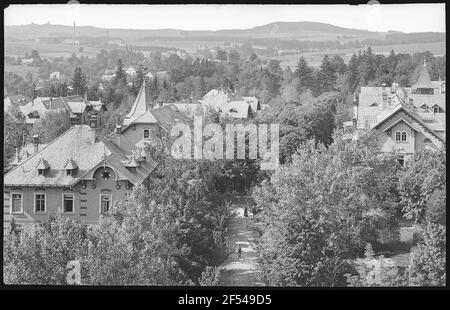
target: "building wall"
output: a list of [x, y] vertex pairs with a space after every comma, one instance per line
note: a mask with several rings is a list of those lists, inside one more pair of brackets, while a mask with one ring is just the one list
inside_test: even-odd
[[[443, 144], [440, 140], [423, 128], [423, 126], [404, 112], [400, 112], [380, 126], [379, 131], [378, 140], [381, 146], [382, 152], [390, 152], [402, 149], [408, 154], [413, 154], [421, 150], [428, 149], [438, 150]], [[395, 133], [398, 131], [403, 132], [404, 130], [407, 134], [407, 142], [395, 141]], [[404, 122], [400, 122], [386, 131], [383, 130], [400, 119], [403, 119], [420, 131], [418, 132], [412, 129], [409, 125]]]
[[[5, 188], [5, 195], [10, 196], [11, 193], [22, 193], [23, 211], [21, 214], [10, 214], [10, 200], [5, 199], [4, 204], [4, 232], [7, 228], [13, 216], [17, 222], [25, 232], [31, 232], [35, 223], [44, 221], [51, 215], [56, 213], [58, 209], [62, 210], [63, 198], [63, 194], [74, 194], [74, 213], [64, 213], [64, 215], [71, 219], [91, 224], [98, 222], [100, 215], [100, 194], [112, 194], [112, 202], [111, 207], [117, 202], [125, 202], [128, 198], [129, 189], [126, 188], [128, 181], [115, 181], [116, 176], [113, 170], [107, 167], [105, 168], [101, 167], [93, 175], [95, 180], [86, 181], [86, 186], [84, 189], [81, 182], [72, 188], [51, 188], [23, 187]], [[35, 213], [35, 193], [45, 193], [46, 197], [46, 213]], [[106, 180], [102, 178], [102, 174], [105, 169], [110, 173], [110, 178]], [[116, 188], [119, 182], [120, 188]], [[96, 185], [94, 189], [92, 185]]]
[[115, 141], [117, 145], [126, 151], [129, 152], [136, 148], [136, 144], [143, 141], [144, 139], [143, 133], [144, 129], [150, 129], [150, 137], [149, 141], [157, 141], [158, 137], [157, 136], [160, 130], [158, 124], [134, 124], [129, 127], [121, 134], [115, 137], [116, 141]]

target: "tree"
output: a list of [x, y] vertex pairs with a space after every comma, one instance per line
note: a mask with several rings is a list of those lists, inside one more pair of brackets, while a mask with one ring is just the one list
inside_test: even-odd
[[336, 81], [336, 72], [334, 68], [332, 63], [330, 61], [328, 55], [325, 55], [322, 61], [318, 75], [318, 80], [317, 80], [321, 92], [326, 92], [334, 90], [334, 86]]
[[16, 153], [16, 148], [20, 147], [23, 143], [23, 132], [19, 126], [16, 122], [13, 115], [9, 114], [11, 113], [4, 112], [4, 135], [5, 133], [4, 140], [4, 155], [3, 157], [5, 174], [10, 163], [14, 157]]
[[299, 82], [299, 90], [300, 88], [303, 93], [306, 89], [313, 87], [314, 78], [313, 75], [313, 68], [309, 67], [306, 61], [303, 56], [299, 59], [295, 72], [295, 76], [298, 78]]
[[70, 119], [68, 111], [55, 111], [51, 110], [46, 113], [40, 120], [34, 124], [32, 131], [32, 135], [38, 134], [41, 142], [47, 143], [51, 142], [59, 136], [70, 128]]
[[446, 286], [446, 227], [438, 224], [428, 224], [424, 232], [424, 236], [423, 241], [418, 244], [418, 249], [411, 254], [410, 273], [413, 280], [413, 285], [424, 286]]
[[223, 49], [218, 49], [217, 52], [217, 59], [221, 61], [225, 61], [227, 60], [227, 56], [226, 51], [222, 50]]
[[228, 61], [231, 62], [236, 62], [240, 60], [240, 54], [235, 50], [231, 50], [229, 53], [228, 57]]
[[82, 71], [80, 67], [75, 67], [74, 73], [72, 78], [71, 85], [74, 93], [80, 96], [84, 96], [84, 95], [87, 90], [87, 83], [86, 76]]
[[349, 86], [349, 92], [354, 93], [359, 85], [359, 72], [358, 74], [359, 61], [355, 54], [353, 54], [349, 62], [348, 67], [347, 83]]
[[400, 196], [400, 202], [403, 208], [404, 215], [407, 219], [411, 219], [420, 224], [424, 224], [427, 211], [432, 213], [431, 206], [439, 208], [439, 202], [433, 194], [437, 191], [445, 193], [446, 181], [446, 175], [445, 171], [446, 163], [446, 154], [445, 149], [437, 152], [425, 150], [416, 154], [410, 163], [407, 163], [406, 169], [399, 174], [398, 188]]
[[141, 64], [137, 67], [135, 79], [134, 81], [135, 93], [136, 96], [144, 81], [147, 68], [143, 68], [145, 67]]
[[312, 139], [300, 145], [290, 164], [283, 165], [267, 180], [255, 189], [252, 196], [257, 213], [255, 227], [260, 236], [258, 240], [258, 263], [266, 283], [273, 285], [345, 285], [344, 274], [349, 272], [345, 259], [354, 258], [362, 254], [367, 243], [373, 243], [375, 249], [381, 244], [398, 240], [398, 232], [399, 224], [396, 218], [397, 208], [395, 192], [397, 167], [393, 156], [380, 157], [375, 137], [370, 135], [355, 142], [341, 139], [341, 132], [336, 132], [333, 138], [334, 142], [327, 148], [317, 144]]
[[114, 80], [113, 78], [113, 83], [114, 85], [121, 84], [126, 85], [126, 75], [125, 73], [123, 64], [121, 59], [119, 59], [116, 66]]

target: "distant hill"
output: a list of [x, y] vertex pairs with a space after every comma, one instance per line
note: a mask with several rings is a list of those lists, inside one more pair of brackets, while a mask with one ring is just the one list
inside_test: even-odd
[[[203, 36], [212, 37], [216, 36], [245, 37], [251, 37], [255, 36], [262, 37], [290, 36], [293, 37], [324, 33], [339, 35], [364, 36], [373, 35], [379, 33], [340, 27], [324, 23], [310, 22], [275, 22], [266, 25], [254, 27], [249, 29], [229, 29], [214, 31], [191, 31], [171, 29], [144, 30], [132, 29], [109, 29], [109, 35], [113, 37], [120, 37], [125, 40], [134, 39], [141, 37], [194, 37]], [[45, 24], [41, 25], [35, 24], [12, 26], [5, 26], [5, 39], [33, 39], [41, 37], [64, 36], [71, 37], [73, 33], [73, 26]], [[80, 36], [105, 36], [108, 29], [89, 26], [77, 26], [77, 31]]]
[[216, 33], [223, 35], [238, 35], [242, 36], [259, 35], [267, 35], [286, 34], [295, 36], [313, 32], [320, 33], [332, 33], [340, 35], [354, 35], [358, 36], [365, 35], [376, 34], [376, 32], [370, 32], [370, 31], [347, 28], [340, 27], [325, 23], [311, 22], [276, 22], [243, 30], [220, 30]]
[[[247, 29], [228, 29], [213, 31], [208, 30], [200, 31], [196, 30], [194, 31], [171, 29], [141, 30], [139, 29], [109, 29], [90, 26], [76, 26], [77, 32], [80, 37], [105, 37], [108, 31], [110, 38], [119, 38], [125, 41], [132, 41], [144, 38], [173, 38], [184, 40], [204, 38], [212, 39], [235, 38], [267, 38], [317, 40], [321, 41], [330, 40], [334, 40], [338, 37], [357, 40], [371, 39], [373, 40], [398, 39], [403, 42], [408, 42], [410, 38], [418, 38], [433, 37], [432, 41], [441, 40], [445, 40], [445, 33], [415, 33], [409, 34], [396, 31], [382, 32], [375, 32], [364, 30], [346, 28], [324, 23], [312, 22], [275, 22]], [[73, 34], [73, 26], [45, 24], [41, 25], [35, 24], [27, 24], [29, 25], [11, 26], [5, 26], [5, 41], [11, 41], [35, 39], [45, 37], [64, 37], [71, 38]]]

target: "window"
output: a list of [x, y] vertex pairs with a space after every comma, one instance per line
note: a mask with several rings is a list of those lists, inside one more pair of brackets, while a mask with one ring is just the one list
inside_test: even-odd
[[144, 129], [143, 132], [144, 139], [149, 139], [150, 137], [150, 131], [148, 129]]
[[67, 176], [72, 176], [72, 169], [67, 169], [66, 172], [67, 172]]
[[10, 209], [10, 206], [11, 196], [9, 191], [5, 191], [4, 194], [4, 208], [6, 209]]
[[436, 106], [434, 107], [433, 108], [433, 112], [435, 113], [439, 113], [439, 108], [440, 107]]
[[11, 196], [11, 213], [19, 213], [23, 212], [22, 207], [22, 194], [20, 193], [13, 193]]
[[407, 133], [403, 131], [404, 132], [396, 132], [395, 135], [395, 141], [399, 141], [406, 142], [407, 140]]
[[44, 169], [38, 169], [38, 174], [40, 175], [44, 175]]
[[413, 104], [413, 98], [410, 98], [409, 101], [410, 104]]
[[45, 194], [41, 193], [37, 194], [35, 194], [35, 212], [45, 212], [46, 210], [46, 198]]
[[382, 93], [382, 101], [385, 102], [387, 101], [387, 93]]
[[100, 197], [100, 203], [101, 213], [106, 213], [110, 211], [111, 207], [112, 195], [108, 194], [101, 194]]
[[72, 194], [63, 194], [63, 212], [66, 213], [74, 213], [74, 195]]
[[402, 166], [404, 166], [405, 161], [404, 156], [405, 155], [399, 155], [397, 159], [399, 164]]
[[391, 97], [388, 97], [387, 100], [388, 103], [391, 104]]
[[406, 132], [402, 132], [401, 137], [401, 141], [405, 142], [406, 140], [407, 142], [407, 136]]

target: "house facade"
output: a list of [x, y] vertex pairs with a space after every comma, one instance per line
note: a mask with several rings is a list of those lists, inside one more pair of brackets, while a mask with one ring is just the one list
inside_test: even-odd
[[369, 131], [377, 130], [377, 138], [382, 152], [392, 152], [397, 154], [400, 162], [402, 163], [416, 153], [424, 149], [437, 150], [445, 146], [446, 131], [445, 126], [445, 81], [431, 81], [425, 62], [416, 84], [409, 88], [399, 88], [395, 83], [390, 87], [362, 87], [358, 96], [354, 95], [353, 103], [354, 107], [353, 120], [355, 132], [354, 139]]
[[18, 233], [25, 231], [31, 232], [37, 224], [41, 223], [58, 210], [69, 218], [89, 224], [97, 223], [101, 215], [106, 215], [117, 202], [127, 202], [131, 187], [141, 184], [149, 189], [150, 179], [157, 164], [144, 150], [145, 144], [155, 144], [169, 136], [172, 126], [178, 122], [185, 122], [184, 116], [170, 106], [161, 106], [153, 107], [147, 103], [144, 82], [130, 112], [125, 117], [124, 123], [117, 126], [116, 132], [107, 137], [99, 134], [97, 114], [91, 114], [86, 124], [74, 124], [70, 129], [53, 141], [45, 145], [40, 145], [38, 137], [34, 137], [33, 146], [27, 146], [27, 155], [22, 157], [11, 171], [4, 176], [4, 233], [13, 230]]
[[107, 110], [106, 105], [98, 101], [90, 101], [78, 95], [71, 95], [73, 96], [59, 97], [39, 97], [32, 99], [25, 105], [19, 107], [19, 109], [24, 118], [23, 122], [26, 126], [31, 127], [49, 111], [67, 111], [69, 114], [71, 125], [87, 124], [91, 116], [95, 114], [99, 121], [100, 127], [103, 123], [103, 118], [104, 114]]
[[251, 118], [255, 115], [261, 110], [261, 106], [258, 99], [255, 97], [244, 97], [230, 91], [220, 90], [213, 89], [203, 96], [202, 100], [199, 100], [204, 109], [212, 108], [218, 112], [222, 115], [227, 115], [239, 119], [244, 119]]
[[124, 122], [116, 127], [116, 132], [110, 138], [119, 146], [125, 150], [131, 150], [136, 147], [142, 147], [147, 143], [152, 144], [156, 141], [166, 140], [169, 138], [172, 127], [179, 122], [186, 123], [186, 118], [178, 111], [170, 106], [164, 105], [153, 106], [147, 100], [145, 83], [145, 79], [143, 84], [133, 105], [129, 113], [124, 118]]
[[87, 125], [75, 125], [56, 139], [43, 147], [18, 165], [4, 176], [4, 233], [13, 229], [17, 232], [31, 232], [37, 224], [41, 223], [58, 210], [69, 218], [89, 224], [96, 223], [102, 214], [106, 215], [117, 202], [126, 202], [130, 191], [133, 186], [141, 184], [148, 188], [150, 184], [150, 176], [157, 164], [152, 158], [148, 158], [139, 149], [125, 150], [118, 146], [109, 138], [98, 134], [95, 118]]

